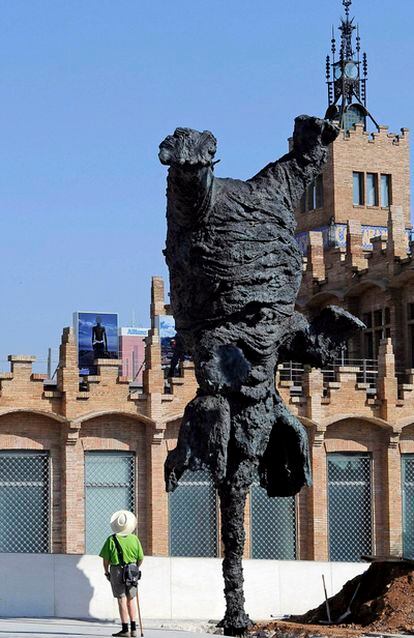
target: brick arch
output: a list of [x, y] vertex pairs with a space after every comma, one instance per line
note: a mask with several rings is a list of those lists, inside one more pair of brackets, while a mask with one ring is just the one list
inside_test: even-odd
[[128, 412], [120, 410], [103, 410], [99, 411], [95, 411], [84, 414], [80, 416], [73, 420], [73, 424], [78, 424], [80, 425], [97, 418], [111, 416], [111, 415], [118, 416], [123, 416], [123, 417], [149, 425], [153, 425], [154, 423], [151, 419], [146, 416], [142, 414]]
[[373, 280], [375, 279], [366, 278], [363, 282], [359, 282], [354, 284], [347, 289], [344, 294], [344, 297], [357, 297], [371, 289], [377, 289], [383, 292], [389, 288], [389, 282], [384, 278], [380, 278]]
[[66, 419], [53, 414], [36, 410], [20, 409], [5, 410], [0, 412], [0, 434], [6, 435], [8, 439], [3, 439], [2, 445], [2, 449], [26, 449], [49, 450], [51, 445], [60, 446], [62, 429], [62, 425], [66, 423]]
[[372, 419], [365, 417], [359, 417], [354, 415], [337, 419], [326, 425], [325, 438], [325, 447], [327, 452], [340, 451], [348, 452], [371, 451], [377, 450], [385, 445], [389, 439], [389, 435], [392, 431], [392, 427], [380, 420]]
[[329, 305], [341, 305], [343, 301], [344, 296], [342, 291], [337, 290], [328, 291], [319, 293], [313, 296], [307, 303], [305, 307], [307, 310], [314, 311], [318, 309], [322, 309]]
[[84, 480], [84, 472], [85, 452], [131, 452], [135, 454], [136, 462], [136, 483], [135, 506], [138, 517], [138, 534], [143, 544], [145, 553], [148, 547], [148, 491], [150, 483], [151, 463], [149, 456], [149, 445], [152, 435], [152, 428], [147, 427], [148, 423], [153, 423], [148, 419], [142, 419], [138, 416], [116, 411], [106, 411], [98, 414], [91, 414], [82, 419], [79, 434], [79, 444], [77, 448], [78, 470], [78, 479], [79, 489], [83, 490]]
[[370, 416], [362, 414], [361, 415], [353, 413], [345, 413], [341, 414], [337, 414], [322, 421], [323, 430], [327, 428], [342, 422], [352, 420], [360, 422], [364, 422], [371, 425], [377, 426], [386, 430], [392, 431], [393, 427], [386, 421], [377, 417]]
[[400, 423], [401, 430], [400, 439], [400, 450], [402, 454], [414, 454], [414, 418], [410, 417], [401, 422]]
[[67, 419], [60, 415], [54, 413], [41, 410], [33, 409], [33, 410], [26, 408], [4, 408], [0, 410], [0, 420], [4, 416], [17, 413], [21, 414], [24, 413], [36, 415], [43, 416], [57, 422], [62, 423], [67, 423]]
[[34, 410], [14, 409], [6, 411], [2, 411], [0, 415], [0, 436], [2, 440], [2, 450], [21, 450], [48, 451], [51, 459], [52, 479], [51, 489], [52, 509], [52, 552], [57, 553], [63, 552], [62, 537], [62, 502], [61, 495], [62, 473], [62, 432], [64, 428], [65, 419], [49, 413]]

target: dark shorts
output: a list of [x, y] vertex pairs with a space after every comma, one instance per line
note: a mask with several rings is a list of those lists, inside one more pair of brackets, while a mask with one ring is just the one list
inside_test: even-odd
[[120, 598], [126, 596], [131, 599], [137, 595], [137, 587], [126, 587], [122, 579], [123, 568], [118, 565], [110, 565], [110, 579], [113, 595], [116, 598]]

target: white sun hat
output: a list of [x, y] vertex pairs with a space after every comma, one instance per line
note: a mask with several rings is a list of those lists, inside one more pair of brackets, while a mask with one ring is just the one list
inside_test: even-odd
[[115, 534], [119, 534], [123, 536], [133, 533], [136, 528], [137, 524], [137, 520], [135, 516], [132, 512], [125, 510], [121, 510], [114, 513], [111, 517], [110, 523], [112, 530]]

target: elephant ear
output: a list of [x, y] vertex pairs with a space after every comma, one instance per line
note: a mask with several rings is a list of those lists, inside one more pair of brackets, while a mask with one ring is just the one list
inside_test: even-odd
[[292, 496], [298, 493], [302, 487], [311, 485], [311, 473], [307, 432], [300, 422], [292, 415], [283, 410], [273, 427], [265, 453], [259, 463], [259, 469], [260, 485], [266, 489], [269, 497], [281, 497]]

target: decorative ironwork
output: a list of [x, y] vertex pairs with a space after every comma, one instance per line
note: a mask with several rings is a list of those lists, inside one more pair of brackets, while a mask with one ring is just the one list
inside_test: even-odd
[[[336, 40], [333, 30], [331, 41], [331, 55], [326, 58], [326, 78], [328, 90], [328, 108], [326, 114], [326, 118], [337, 121], [341, 128], [347, 131], [356, 123], [362, 122], [365, 128], [368, 116], [379, 130], [379, 126], [371, 114], [367, 111], [366, 106], [367, 58], [363, 52], [362, 65], [360, 60], [361, 42], [359, 27], [350, 16], [350, 8], [353, 0], [343, 0], [343, 5], [345, 9], [345, 17], [341, 18], [341, 22], [339, 28], [340, 35], [339, 58], [336, 57]], [[356, 31], [355, 50], [353, 40]]]
[[0, 552], [27, 553], [45, 553], [50, 552], [50, 465], [48, 452], [0, 451]]

